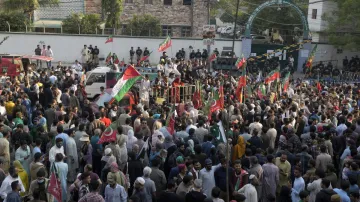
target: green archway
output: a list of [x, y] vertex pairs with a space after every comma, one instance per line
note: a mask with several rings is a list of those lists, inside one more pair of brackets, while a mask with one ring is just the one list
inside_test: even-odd
[[308, 39], [309, 37], [309, 26], [307, 20], [307, 18], [299, 7], [293, 3], [292, 2], [291, 0], [270, 0], [265, 2], [255, 9], [251, 15], [250, 16], [246, 24], [245, 35], [248, 38], [252, 37], [251, 36], [251, 30], [253, 22], [255, 18], [258, 14], [260, 12], [265, 8], [270, 6], [277, 5], [285, 5], [289, 6], [295, 10], [299, 15], [301, 19], [303, 26], [303, 39]]
[[[290, 0], [268, 0], [255, 9], [253, 13], [250, 16], [246, 24], [245, 35], [245, 36], [242, 40], [241, 52], [247, 59], [250, 55], [252, 50], [252, 44], [251, 31], [252, 25], [254, 20], [258, 14], [260, 12], [265, 8], [270, 6], [283, 5], [289, 6], [295, 10], [299, 15], [301, 19], [303, 26], [303, 39], [306, 40], [310, 39], [309, 32], [309, 27], [307, 19], [307, 16], [303, 13], [301, 9]], [[310, 52], [311, 48], [311, 43], [307, 43], [302, 45], [302, 50], [300, 50], [298, 56], [297, 71], [301, 72], [303, 63], [306, 62], [308, 56], [305, 54]], [[300, 54], [301, 51], [304, 54]]]

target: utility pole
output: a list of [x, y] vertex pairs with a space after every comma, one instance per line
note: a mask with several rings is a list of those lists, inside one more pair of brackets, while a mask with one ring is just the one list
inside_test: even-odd
[[[207, 19], [208, 17], [208, 24], [210, 27], [210, 0], [207, 0], [208, 14]], [[208, 40], [207, 49], [208, 55], [212, 54], [210, 53], [211, 45], [210, 46], [209, 42]], [[210, 73], [210, 68], [211, 64], [209, 60], [208, 69], [208, 73]]]
[[232, 54], [234, 54], [234, 48], [235, 44], [236, 34], [237, 23], [238, 15], [240, 0], [237, 0], [236, 12], [234, 26], [233, 38], [232, 43]]

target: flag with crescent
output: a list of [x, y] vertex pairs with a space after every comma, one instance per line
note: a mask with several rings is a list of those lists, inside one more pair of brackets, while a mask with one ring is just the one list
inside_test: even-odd
[[102, 134], [98, 142], [96, 143], [98, 144], [102, 144], [106, 142], [116, 141], [117, 127], [117, 122], [113, 122], [110, 126], [106, 128], [104, 132]]

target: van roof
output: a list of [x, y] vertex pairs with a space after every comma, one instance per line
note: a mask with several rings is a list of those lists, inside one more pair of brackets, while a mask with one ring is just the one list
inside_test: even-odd
[[102, 66], [104, 67], [97, 67], [90, 72], [102, 72], [107, 73], [105, 72], [110, 72], [111, 68], [109, 67], [108, 67]]

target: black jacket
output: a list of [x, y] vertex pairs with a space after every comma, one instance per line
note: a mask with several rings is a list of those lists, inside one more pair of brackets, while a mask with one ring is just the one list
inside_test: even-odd
[[337, 193], [331, 189], [323, 189], [316, 195], [316, 199], [315, 202], [327, 202], [331, 201], [331, 196]]
[[185, 202], [203, 202], [206, 198], [206, 196], [201, 192], [195, 191], [191, 191], [187, 193], [185, 197]]

